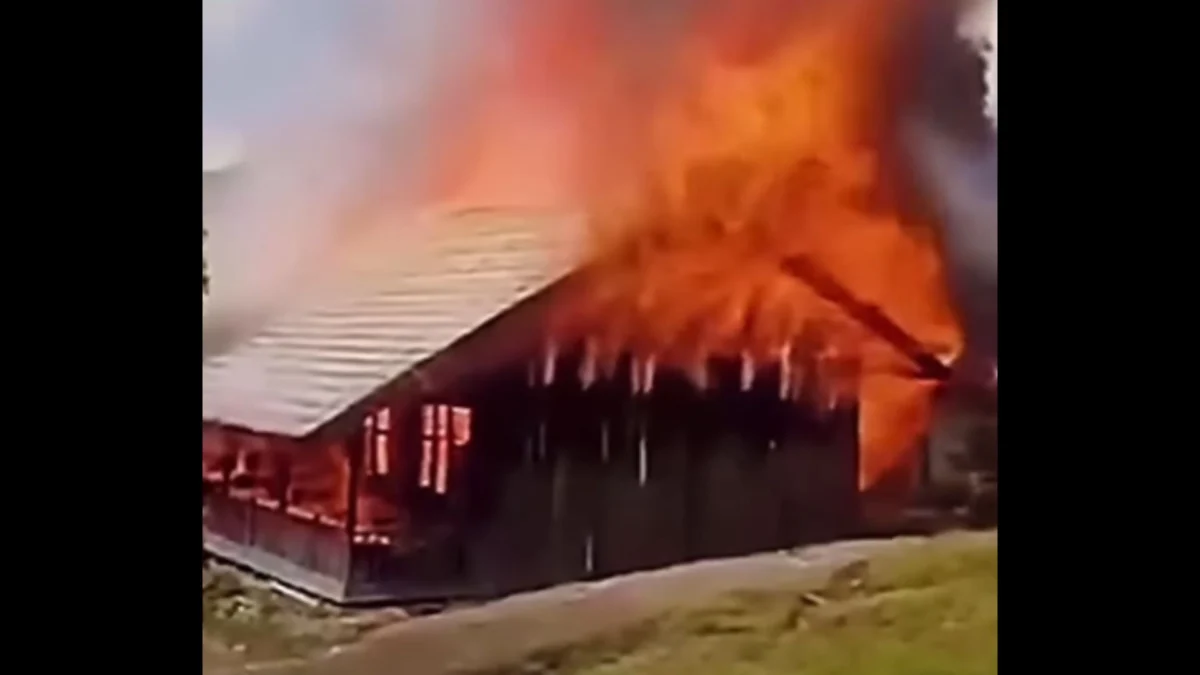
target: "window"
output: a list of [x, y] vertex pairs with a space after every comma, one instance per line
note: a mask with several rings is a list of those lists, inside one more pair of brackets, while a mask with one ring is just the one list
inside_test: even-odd
[[427, 438], [422, 440], [422, 456], [420, 476], [420, 486], [423, 488], [429, 488], [432, 484], [433, 448], [435, 442], [431, 439]]
[[422, 454], [419, 478], [420, 487], [433, 490], [438, 494], [447, 494], [452, 460], [454, 455], [451, 450], [465, 447], [470, 443], [472, 436], [472, 417], [470, 408], [443, 404], [427, 404], [422, 407]]
[[437, 449], [436, 470], [434, 486], [435, 491], [439, 494], [445, 494], [447, 491], [448, 473], [449, 453], [449, 440], [445, 437], [437, 439]]
[[388, 437], [387, 433], [377, 433], [375, 450], [373, 454], [374, 460], [374, 470], [377, 475], [387, 475], [389, 472]]
[[471, 409], [464, 407], [453, 407], [451, 410], [451, 425], [454, 445], [457, 447], [464, 447], [471, 441]]
[[364, 446], [366, 474], [370, 476], [381, 476], [388, 475], [391, 467], [390, 454], [392, 431], [391, 415], [390, 408], [384, 407], [367, 417], [364, 423]]

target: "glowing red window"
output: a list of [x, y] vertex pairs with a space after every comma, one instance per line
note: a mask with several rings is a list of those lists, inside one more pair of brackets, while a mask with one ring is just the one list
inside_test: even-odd
[[422, 407], [422, 456], [419, 477], [419, 485], [424, 488], [432, 488], [437, 494], [447, 494], [452, 471], [453, 455], [450, 451], [451, 447], [459, 448], [468, 444], [472, 436], [472, 417], [470, 408], [443, 404], [427, 404]]

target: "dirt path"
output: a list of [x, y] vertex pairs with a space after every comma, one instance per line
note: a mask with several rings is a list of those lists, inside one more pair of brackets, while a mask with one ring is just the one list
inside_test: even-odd
[[[695, 563], [592, 583], [568, 585], [507, 598], [485, 605], [412, 620], [384, 628], [359, 643], [301, 664], [295, 662], [254, 667], [253, 672], [277, 675], [447, 675], [512, 662], [529, 653], [596, 637], [677, 609], [700, 604], [727, 593], [823, 582], [827, 575], [853, 561], [929, 541], [923, 538], [903, 538], [887, 540], [844, 542], [788, 552]], [[997, 532], [945, 534], [941, 538], [984, 543], [996, 542]], [[251, 668], [207, 669], [212, 675], [250, 672]]]

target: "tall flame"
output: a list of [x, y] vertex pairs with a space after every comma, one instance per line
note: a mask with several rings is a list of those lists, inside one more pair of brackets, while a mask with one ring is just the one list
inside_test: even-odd
[[[596, 228], [584, 289], [560, 318], [558, 329], [569, 339], [588, 339], [601, 354], [628, 350], [655, 357], [661, 366], [691, 372], [698, 360], [716, 356], [776, 364], [785, 353], [797, 369], [817, 369], [829, 391], [855, 395], [861, 403], [861, 488], [882, 489], [893, 475], [903, 484], [914, 475], [913, 447], [928, 423], [933, 384], [916, 378], [902, 355], [786, 270], [783, 261], [799, 254], [816, 263], [947, 362], [957, 357], [963, 340], [945, 288], [942, 266], [931, 229], [904, 216], [890, 141], [896, 110], [888, 80], [893, 28], [920, 4], [917, 0], [830, 0], [801, 3], [772, 0], [712, 0], [674, 18], [673, 27], [643, 40], [630, 40], [610, 2], [522, 0], [513, 52], [473, 94], [474, 114], [458, 136], [464, 140], [444, 176], [460, 202], [587, 203]], [[629, 44], [654, 51], [640, 66]]]

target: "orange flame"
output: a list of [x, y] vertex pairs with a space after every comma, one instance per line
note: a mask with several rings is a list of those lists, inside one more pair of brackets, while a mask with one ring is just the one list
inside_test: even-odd
[[485, 204], [566, 202], [587, 204], [594, 223], [595, 244], [584, 289], [558, 321], [563, 340], [588, 340], [600, 357], [627, 350], [655, 357], [661, 366], [693, 372], [697, 362], [712, 356], [745, 358], [761, 364], [791, 359], [788, 370], [816, 369], [830, 391], [860, 398], [861, 488], [879, 488], [889, 475], [915, 476], [914, 445], [927, 426], [933, 385], [914, 379], [903, 356], [785, 270], [782, 261], [797, 254], [814, 261], [858, 297], [875, 306], [947, 363], [958, 356], [963, 340], [945, 288], [941, 261], [930, 230], [901, 214], [889, 148], [896, 107], [890, 96], [888, 71], [893, 27], [921, 4], [915, 0], [844, 0], [801, 3], [772, 0], [712, 0], [654, 48], [657, 71], [635, 68], [607, 4], [592, 0], [526, 0], [519, 4], [517, 52], [474, 96], [473, 114], [446, 179], [458, 200]]

